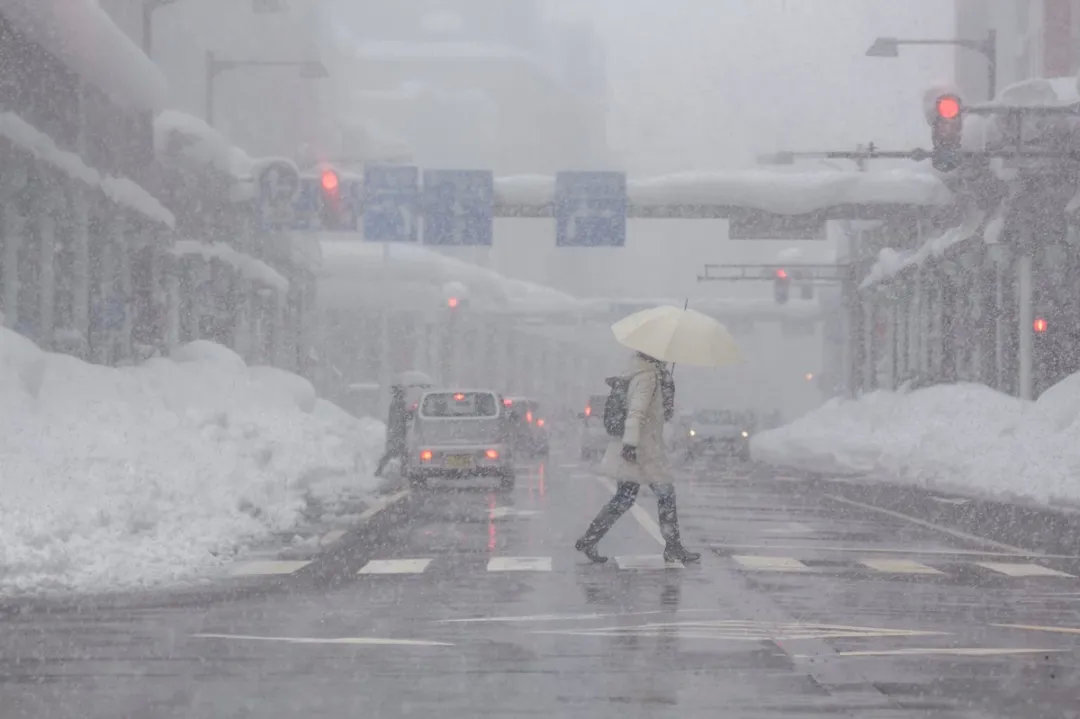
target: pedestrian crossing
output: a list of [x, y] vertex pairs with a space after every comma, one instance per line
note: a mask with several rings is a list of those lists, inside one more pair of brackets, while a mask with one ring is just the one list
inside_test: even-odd
[[[752, 574], [776, 573], [818, 575], [859, 573], [884, 578], [941, 578], [977, 575], [981, 576], [1016, 579], [1044, 578], [1076, 579], [1077, 575], [1030, 561], [984, 561], [974, 556], [962, 559], [943, 557], [920, 561], [899, 557], [865, 557], [831, 561], [773, 555], [730, 554], [713, 557], [731, 569]], [[422, 575], [437, 572], [484, 572], [490, 574], [567, 572], [591, 567], [578, 556], [508, 556], [458, 557], [444, 555], [437, 557], [371, 558], [355, 572], [362, 577]], [[235, 577], [291, 575], [310, 565], [311, 561], [281, 561], [259, 560], [234, 565], [229, 572]], [[684, 564], [666, 561], [660, 554], [614, 556], [606, 566], [627, 572], [685, 569]]]
[[729, 558], [739, 570], [750, 572], [780, 572], [797, 573], [860, 570], [870, 570], [871, 574], [901, 575], [944, 576], [977, 567], [992, 576], [1003, 576], [1015, 578], [1028, 577], [1046, 577], [1077, 578], [1075, 575], [1032, 562], [972, 561], [935, 562], [936, 566], [910, 559], [873, 557], [841, 562], [823, 562], [784, 556], [731, 554]]

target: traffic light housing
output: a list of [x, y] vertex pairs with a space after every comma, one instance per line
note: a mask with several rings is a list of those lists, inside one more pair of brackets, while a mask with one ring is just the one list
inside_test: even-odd
[[320, 172], [319, 187], [321, 197], [320, 210], [320, 220], [321, 228], [325, 230], [335, 230], [344, 229], [344, 211], [341, 193], [341, 182], [339, 174], [333, 169], [325, 168]]
[[784, 304], [788, 302], [790, 291], [791, 278], [785, 269], [780, 268], [775, 270], [774, 275], [774, 297], [777, 304]]
[[962, 162], [961, 150], [963, 121], [963, 107], [959, 96], [951, 93], [938, 95], [934, 103], [931, 119], [933, 149], [931, 159], [933, 167], [939, 171], [946, 172], [956, 169]]

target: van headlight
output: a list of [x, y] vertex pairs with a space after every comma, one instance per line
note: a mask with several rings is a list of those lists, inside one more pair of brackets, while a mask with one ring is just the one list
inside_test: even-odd
[[743, 438], [747, 438], [751, 435], [750, 434], [748, 431], [744, 430], [740, 433]]
[[689, 432], [689, 436], [693, 437], [696, 436], [696, 430], [692, 429], [690, 429]]

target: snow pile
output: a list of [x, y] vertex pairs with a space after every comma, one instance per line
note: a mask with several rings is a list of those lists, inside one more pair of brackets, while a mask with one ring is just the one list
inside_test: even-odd
[[156, 358], [140, 366], [119, 369], [87, 364], [69, 356], [45, 353], [21, 336], [0, 327], [0, 591], [101, 590], [163, 583], [216, 571], [257, 542], [290, 529], [316, 512], [343, 511], [345, 501], [359, 498], [375, 486], [370, 474], [383, 439], [383, 425], [375, 420], [358, 420], [319, 398], [306, 380], [274, 368], [248, 368], [237, 354], [219, 345], [201, 341], [179, 348], [172, 359]]
[[1020, 497], [1041, 502], [1080, 501], [1080, 431], [1080, 372], [1045, 392], [1036, 402], [1023, 401], [977, 384], [940, 385], [908, 392], [877, 391], [855, 400], [835, 400], [789, 425], [757, 435], [751, 444], [755, 460], [828, 474], [864, 474], [964, 492]]
[[246, 178], [252, 175], [254, 160], [241, 149], [232, 145], [227, 138], [200, 118], [174, 110], [167, 110], [159, 114], [154, 121], [154, 140], [157, 156], [163, 158], [181, 158], [191, 163], [196, 167], [209, 166], [224, 174], [237, 178]]
[[986, 216], [985, 212], [973, 211], [965, 219], [961, 225], [947, 229], [925, 241], [921, 247], [913, 251], [884, 248], [879, 252], [879, 256], [868, 275], [859, 285], [859, 289], [865, 289], [879, 282], [892, 278], [910, 267], [921, 266], [929, 260], [942, 257], [952, 247], [974, 236]]
[[160, 202], [140, 186], [129, 179], [102, 175], [96, 170], [86, 165], [78, 155], [59, 148], [51, 137], [37, 129], [14, 113], [0, 111], [0, 136], [40, 161], [62, 172], [72, 179], [99, 190], [115, 203], [138, 212], [153, 220], [172, 228], [175, 226], [175, 218]]

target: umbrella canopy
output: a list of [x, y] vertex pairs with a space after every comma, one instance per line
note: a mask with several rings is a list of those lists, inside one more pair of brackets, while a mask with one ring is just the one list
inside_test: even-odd
[[407, 370], [398, 374], [395, 379], [395, 384], [402, 386], [430, 386], [434, 384], [430, 376], [418, 370]]
[[634, 313], [611, 326], [616, 340], [624, 346], [663, 361], [715, 367], [730, 365], [741, 361], [741, 356], [735, 341], [727, 329], [715, 319], [694, 310], [677, 308], [673, 306], [662, 306]]

